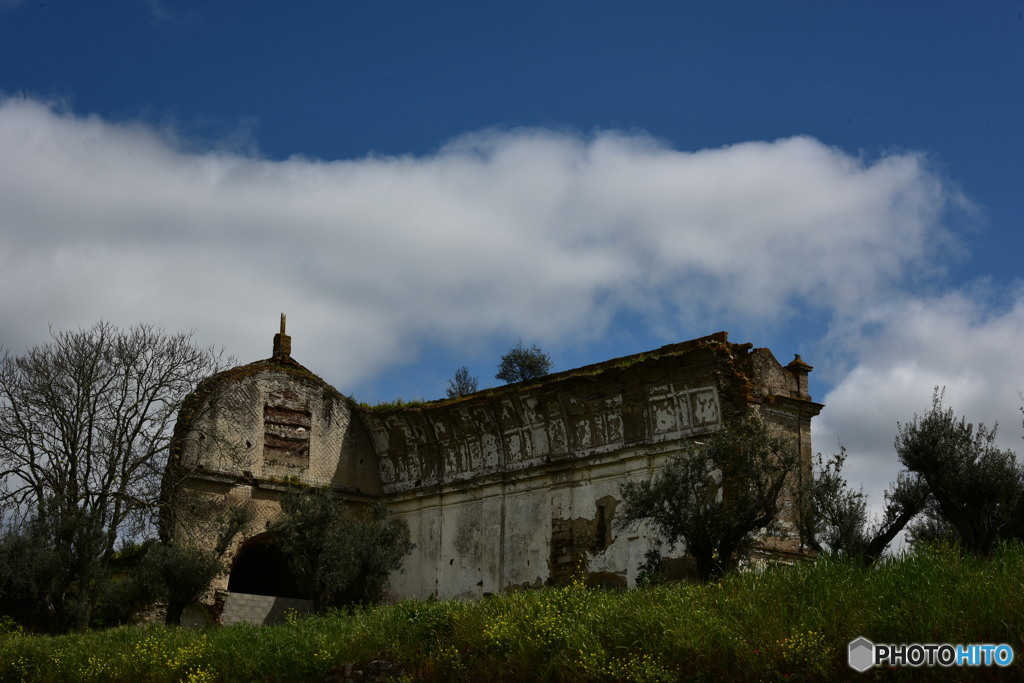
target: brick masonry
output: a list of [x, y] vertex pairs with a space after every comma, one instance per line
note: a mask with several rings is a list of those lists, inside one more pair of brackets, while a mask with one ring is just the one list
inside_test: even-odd
[[240, 593], [228, 593], [224, 605], [221, 620], [224, 625], [231, 625], [239, 623], [248, 623], [260, 625], [283, 623], [289, 610], [304, 614], [312, 612], [313, 606], [312, 602], [307, 600]]

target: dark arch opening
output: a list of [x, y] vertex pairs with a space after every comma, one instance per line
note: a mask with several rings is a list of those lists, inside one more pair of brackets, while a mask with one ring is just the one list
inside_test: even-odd
[[308, 594], [301, 589], [289, 565], [287, 556], [269, 535], [263, 534], [247, 540], [241, 547], [235, 557], [229, 578], [228, 590], [232, 592], [281, 597], [309, 599]]

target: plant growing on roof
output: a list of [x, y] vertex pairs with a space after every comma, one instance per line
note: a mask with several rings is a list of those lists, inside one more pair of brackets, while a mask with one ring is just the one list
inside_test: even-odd
[[476, 377], [471, 376], [466, 366], [461, 366], [455, 373], [453, 378], [448, 380], [448, 385], [446, 389], [446, 394], [448, 398], [455, 398], [467, 395], [478, 391], [478, 381]]
[[502, 356], [496, 378], [511, 383], [533, 379], [548, 374], [553, 365], [549, 355], [545, 353], [536, 345], [526, 348], [520, 338], [514, 347], [508, 352]]

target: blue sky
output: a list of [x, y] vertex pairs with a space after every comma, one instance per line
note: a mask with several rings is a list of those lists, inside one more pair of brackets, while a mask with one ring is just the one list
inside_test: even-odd
[[441, 397], [446, 379], [463, 363], [488, 386], [501, 354], [520, 338], [549, 350], [558, 371], [727, 329], [733, 340], [771, 348], [784, 364], [797, 352], [813, 366], [811, 392], [828, 406], [816, 426], [816, 447], [828, 451], [841, 439], [851, 452], [848, 468], [875, 498], [897, 469], [891, 445], [897, 422], [928, 408], [933, 385], [947, 386], [946, 403], [975, 420], [1000, 421], [1002, 444], [1017, 449], [1022, 431], [1024, 292], [1019, 273], [1024, 215], [1024, 2], [820, 3], [517, 2], [513, 3], [312, 2], [303, 4], [157, 1], [73, 2], [0, 0], [0, 345], [15, 352], [47, 339], [47, 329], [86, 326], [101, 318], [123, 325], [144, 321], [187, 330], [246, 362], [267, 356], [280, 311], [288, 312], [295, 357], [349, 395], [368, 401]]

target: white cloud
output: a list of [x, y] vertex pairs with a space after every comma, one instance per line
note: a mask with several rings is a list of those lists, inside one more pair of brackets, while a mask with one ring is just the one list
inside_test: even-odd
[[242, 360], [265, 357], [278, 311], [287, 311], [297, 357], [342, 388], [398, 360], [411, 360], [420, 341], [460, 345], [498, 334], [548, 342], [578, 335], [595, 338], [619, 310], [646, 311], [652, 326], [693, 318], [735, 316], [767, 321], [791, 319], [809, 306], [840, 315], [872, 305], [902, 285], [906, 273], [934, 262], [929, 246], [942, 242], [944, 214], [956, 197], [919, 154], [893, 154], [869, 161], [804, 137], [741, 144], [693, 153], [681, 152], [649, 137], [602, 131], [588, 136], [542, 130], [485, 131], [458, 138], [427, 157], [372, 157], [330, 162], [298, 158], [276, 161], [216, 151], [187, 153], [157, 130], [56, 111], [35, 101], [8, 100], [0, 105], [0, 343], [16, 349], [43, 336], [48, 322], [64, 328], [90, 324], [101, 317], [123, 325], [144, 319], [175, 329], [195, 327], [203, 341], [225, 344]]
[[836, 329], [831, 339], [856, 355], [855, 365], [824, 398], [826, 408], [815, 424], [815, 448], [828, 452], [841, 440], [848, 449], [847, 472], [850, 482], [863, 482], [875, 510], [880, 510], [882, 492], [900, 469], [893, 446], [898, 422], [907, 422], [930, 409], [933, 387], [945, 388], [944, 404], [973, 423], [999, 424], [999, 446], [1019, 452], [1021, 441], [1021, 392], [1024, 388], [1024, 359], [1018, 345], [1024, 337], [1024, 290], [1017, 288], [1000, 299], [998, 290], [990, 284], [982, 283], [932, 298], [904, 297], [870, 309], [857, 319]]

